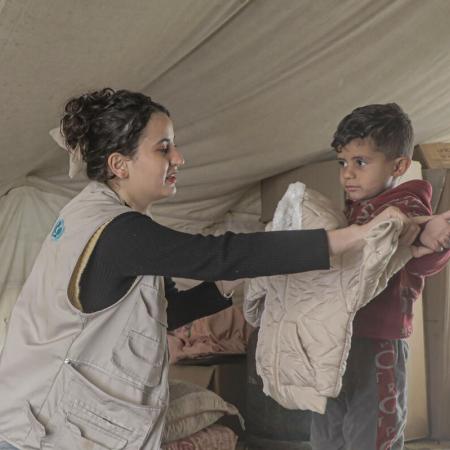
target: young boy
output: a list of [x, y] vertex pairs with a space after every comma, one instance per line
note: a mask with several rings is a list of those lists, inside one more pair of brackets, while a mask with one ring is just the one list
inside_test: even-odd
[[[412, 333], [413, 304], [423, 290], [424, 277], [437, 273], [450, 258], [449, 252], [444, 248], [449, 242], [442, 242], [439, 251], [412, 260], [390, 280], [386, 289], [357, 313], [354, 322], [352, 345], [344, 374], [342, 391], [337, 398], [328, 400], [325, 415], [313, 413], [311, 433], [311, 442], [314, 450], [403, 450], [404, 432], [406, 421], [406, 363], [408, 348], [406, 340]], [[413, 132], [410, 120], [396, 103], [382, 105], [370, 105], [355, 109], [340, 122], [331, 145], [336, 150], [340, 169], [340, 180], [347, 197], [346, 215], [350, 224], [362, 224], [367, 222], [388, 206], [393, 205], [409, 216], [431, 215], [431, 187], [428, 182], [420, 180], [409, 181], [394, 187], [396, 179], [405, 173], [410, 165], [413, 141]]]

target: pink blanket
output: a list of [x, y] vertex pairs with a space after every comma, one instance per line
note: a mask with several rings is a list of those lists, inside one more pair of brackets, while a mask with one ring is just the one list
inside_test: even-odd
[[253, 329], [245, 320], [241, 308], [234, 305], [215, 314], [196, 320], [169, 333], [168, 338], [170, 363], [174, 363], [182, 359], [198, 358], [203, 356], [215, 354], [245, 354], [247, 346], [248, 339]]

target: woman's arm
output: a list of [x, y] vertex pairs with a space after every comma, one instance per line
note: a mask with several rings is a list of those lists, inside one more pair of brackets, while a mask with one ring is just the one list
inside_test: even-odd
[[164, 279], [165, 290], [165, 294], [168, 304], [167, 311], [168, 329], [171, 330], [205, 316], [211, 315], [231, 306], [232, 302], [231, 298], [225, 298], [219, 291], [214, 283], [210, 282], [204, 282], [186, 290], [178, 290], [173, 280], [166, 276]]
[[346, 251], [353, 248], [362, 246], [364, 234], [363, 229], [364, 225], [352, 225], [345, 228], [327, 231], [328, 242], [330, 255], [335, 255]]
[[235, 234], [230, 232], [217, 236], [184, 233], [162, 226], [143, 214], [131, 212], [120, 215], [107, 225], [96, 245], [97, 259], [99, 265], [107, 265], [113, 268], [120, 277], [131, 277], [141, 275], [157, 275], [186, 278], [209, 281], [224, 280], [292, 273], [329, 268], [329, 257], [327, 236], [324, 230], [279, 231]]
[[365, 224], [361, 225], [353, 225], [340, 229], [327, 232], [330, 254], [334, 255], [362, 245], [364, 237], [372, 227], [381, 222], [389, 219], [396, 218], [402, 221], [403, 225], [403, 229], [400, 236], [401, 245], [412, 245], [420, 231], [419, 225], [400, 211], [397, 207], [390, 206], [385, 209], [373, 219]]
[[95, 247], [80, 281], [80, 300], [86, 312], [98, 311], [113, 304], [126, 293], [137, 275], [161, 275], [213, 281], [292, 273], [329, 268], [329, 253], [336, 254], [361, 244], [365, 234], [371, 226], [391, 215], [399, 215], [389, 207], [382, 213], [366, 225], [353, 225], [344, 229], [326, 232], [322, 230], [282, 231], [242, 234], [226, 233], [221, 236], [203, 236], [179, 232], [160, 225], [147, 216], [134, 212], [126, 213], [119, 216], [106, 226]]
[[158, 224], [147, 216], [134, 212], [130, 212], [118, 216], [106, 226], [95, 247], [80, 280], [80, 301], [85, 312], [99, 311], [115, 303], [126, 293], [137, 276], [142, 275], [160, 275], [213, 281], [218, 280], [232, 280], [242, 278], [329, 268], [328, 240], [324, 230], [239, 234], [227, 233], [221, 236], [204, 236], [178, 232]]

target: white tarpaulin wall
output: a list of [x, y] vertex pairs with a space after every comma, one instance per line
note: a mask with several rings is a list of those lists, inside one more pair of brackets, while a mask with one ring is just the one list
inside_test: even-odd
[[168, 107], [175, 122], [176, 141], [188, 162], [179, 175], [179, 194], [170, 201], [154, 207], [154, 215], [163, 222], [187, 230], [249, 229], [257, 226], [259, 180], [326, 156], [331, 136], [338, 121], [354, 107], [369, 103], [398, 102], [411, 116], [416, 132], [416, 143], [450, 139], [450, 0], [161, 0], [0, 0], [0, 255], [0, 312], [4, 318], [31, 266], [42, 238], [48, 231], [60, 207], [83, 186], [84, 181], [67, 179], [67, 157], [50, 138], [47, 131], [57, 126], [65, 100], [72, 95], [108, 86], [143, 91]]

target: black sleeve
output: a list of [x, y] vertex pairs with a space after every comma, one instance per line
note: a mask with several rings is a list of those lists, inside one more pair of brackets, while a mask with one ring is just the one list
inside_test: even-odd
[[208, 282], [204, 282], [188, 290], [180, 291], [176, 288], [175, 282], [171, 278], [165, 277], [164, 281], [166, 298], [168, 302], [167, 312], [168, 324], [168, 329], [172, 330], [202, 317], [210, 315], [220, 311], [232, 305], [231, 299], [222, 296], [214, 283]]
[[[178, 277], [209, 281], [238, 279], [269, 275], [285, 274], [312, 270], [329, 268], [328, 240], [325, 230], [264, 232], [243, 234], [226, 233], [220, 236], [211, 236], [195, 235], [176, 231], [160, 225], [147, 216], [136, 212], [129, 212], [118, 216], [106, 226], [95, 246], [80, 280], [80, 301], [85, 312], [99, 311], [115, 303], [127, 292], [136, 277], [140, 275], [158, 275], [166, 277]], [[202, 313], [214, 309], [213, 305], [205, 306], [206, 299], [212, 294], [206, 287], [197, 289], [198, 308], [202, 308]], [[179, 298], [187, 298], [190, 294], [179, 292]], [[174, 300], [171, 310], [182, 301]], [[219, 307], [223, 302], [218, 301], [217, 308], [224, 309]]]
[[304, 271], [329, 268], [328, 240], [324, 230], [287, 231], [236, 234], [228, 232], [220, 236], [206, 236], [180, 232], [160, 225], [147, 216], [136, 212], [131, 212], [120, 215], [107, 225], [97, 245], [106, 261], [113, 265], [121, 277], [134, 277], [140, 275], [157, 275], [187, 278], [208, 281], [225, 280], [300, 272]]

